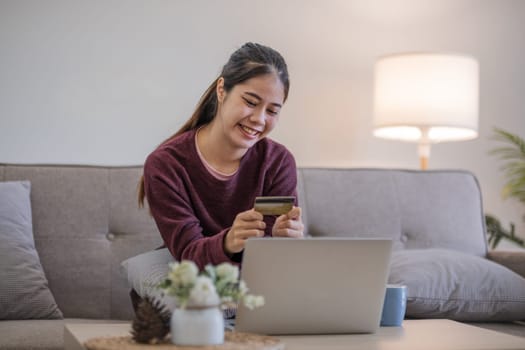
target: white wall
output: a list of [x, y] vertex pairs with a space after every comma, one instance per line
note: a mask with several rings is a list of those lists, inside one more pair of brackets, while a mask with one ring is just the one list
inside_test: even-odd
[[525, 137], [525, 69], [523, 63], [525, 52], [525, 0], [273, 0], [257, 1], [237, 0], [209, 1], [146, 0], [140, 1], [0, 0], [0, 162], [123, 165], [141, 164], [149, 152], [188, 118], [201, 93], [217, 75], [231, 52], [247, 41], [261, 42], [279, 50], [288, 61], [292, 83], [289, 101], [283, 110], [280, 124], [273, 137], [289, 146], [301, 166], [418, 168], [415, 145], [377, 139], [372, 136], [372, 100], [373, 66], [377, 55], [402, 51], [450, 51], [472, 55], [479, 60], [481, 70], [479, 139], [468, 142], [443, 144], [432, 147], [430, 169], [459, 168], [473, 171], [480, 180], [487, 212], [518, 223], [521, 236], [525, 238], [525, 225], [520, 221], [525, 208], [512, 200], [503, 201], [500, 195], [503, 179], [497, 159], [486, 152], [498, 144], [489, 139], [494, 125]]

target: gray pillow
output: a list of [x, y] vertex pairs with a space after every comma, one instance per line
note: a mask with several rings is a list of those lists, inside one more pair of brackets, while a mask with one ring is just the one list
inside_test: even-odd
[[390, 269], [389, 283], [407, 285], [407, 317], [422, 318], [446, 318], [461, 321], [512, 321], [525, 319], [525, 279], [507, 268], [483, 258], [450, 250], [440, 249], [398, 251], [393, 253]]
[[0, 182], [0, 319], [6, 320], [27, 319], [51, 319], [62, 318], [62, 314], [57, 305], [48, 287], [48, 283], [43, 271], [38, 254], [35, 248], [32, 227], [32, 218], [30, 200], [30, 184], [27, 180], [22, 182]]

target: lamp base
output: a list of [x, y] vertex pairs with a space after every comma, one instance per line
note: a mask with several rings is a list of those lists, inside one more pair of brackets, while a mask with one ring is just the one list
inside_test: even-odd
[[420, 166], [421, 170], [426, 170], [428, 166], [428, 157], [424, 156], [420, 156]]
[[418, 153], [420, 161], [420, 166], [421, 170], [426, 170], [428, 166], [428, 162], [430, 155], [430, 143], [426, 142], [420, 142], [418, 145]]

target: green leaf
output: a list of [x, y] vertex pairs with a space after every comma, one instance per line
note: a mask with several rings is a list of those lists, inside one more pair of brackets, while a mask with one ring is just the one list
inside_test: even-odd
[[520, 137], [519, 136], [498, 128], [494, 128], [494, 134], [493, 139], [499, 142], [505, 143], [505, 146], [493, 149], [490, 153], [499, 157], [504, 162], [501, 168], [504, 172], [506, 179], [502, 192], [503, 198], [513, 198], [525, 204], [525, 140]]
[[215, 284], [217, 278], [215, 269], [213, 265], [209, 264], [207, 264], [204, 269], [204, 275], [208, 276], [212, 281]]

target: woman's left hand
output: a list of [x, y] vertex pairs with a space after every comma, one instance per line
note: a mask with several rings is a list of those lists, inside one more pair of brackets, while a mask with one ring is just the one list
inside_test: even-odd
[[293, 207], [289, 212], [278, 217], [275, 222], [272, 229], [272, 236], [277, 237], [282, 237], [303, 238], [305, 234], [303, 233], [304, 227], [301, 216], [301, 207]]

